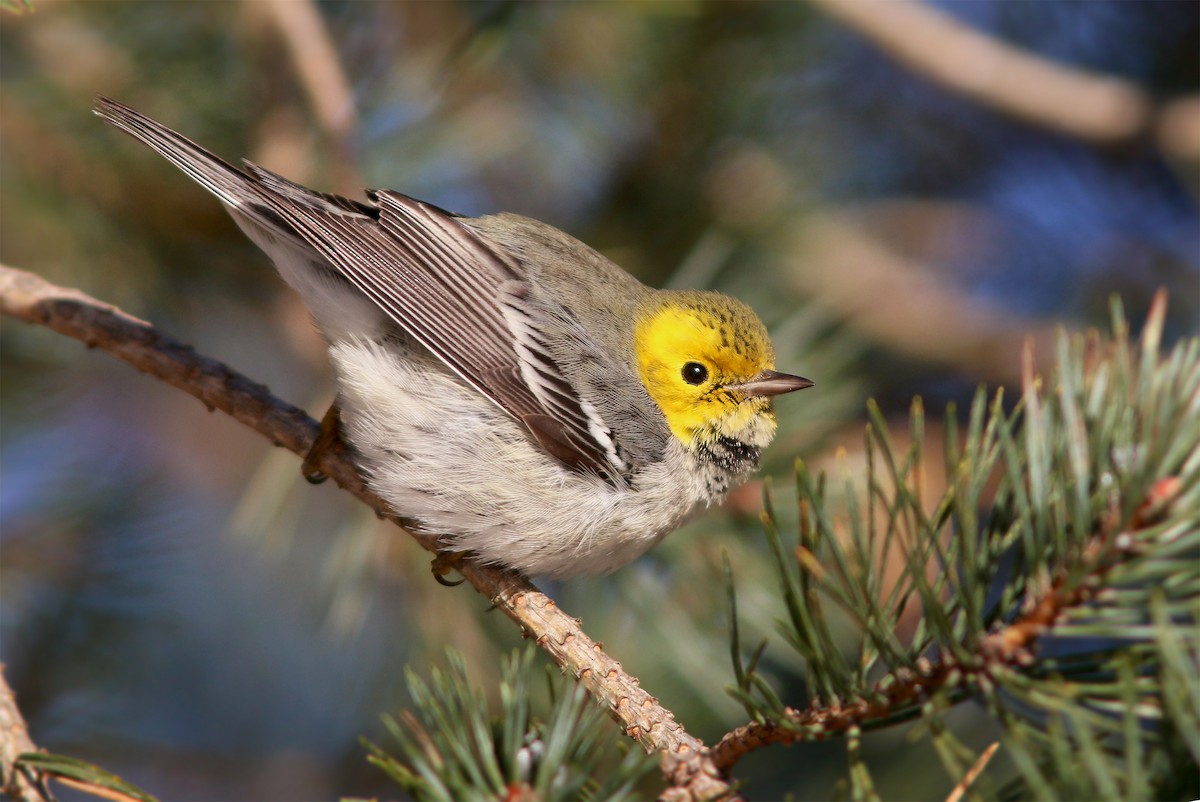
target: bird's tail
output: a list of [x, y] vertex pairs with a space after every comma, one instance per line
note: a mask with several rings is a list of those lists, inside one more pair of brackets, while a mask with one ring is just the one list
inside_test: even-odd
[[251, 176], [180, 134], [151, 118], [114, 100], [101, 96], [96, 99], [94, 113], [110, 124], [124, 131], [147, 145], [171, 162], [231, 208], [253, 214], [256, 207], [266, 206], [264, 199]]
[[300, 206], [338, 214], [376, 218], [379, 210], [360, 202], [304, 188], [248, 161], [242, 170], [148, 116], [106, 97], [98, 97], [93, 110], [99, 117], [149, 146], [222, 201], [235, 222], [251, 240], [271, 258], [282, 277], [300, 295], [332, 341], [351, 335], [373, 337], [379, 333], [383, 314], [337, 272], [282, 212]]

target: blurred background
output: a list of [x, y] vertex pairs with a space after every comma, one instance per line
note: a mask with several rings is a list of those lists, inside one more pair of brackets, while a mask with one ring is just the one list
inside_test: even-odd
[[[35, 0], [32, 13], [0, 13], [0, 260], [123, 307], [320, 416], [333, 394], [321, 343], [301, 306], [213, 199], [160, 158], [91, 115], [92, 97], [104, 93], [146, 112], [232, 160], [244, 155], [296, 181], [358, 197], [362, 186], [394, 188], [464, 214], [516, 211], [567, 229], [652, 285], [720, 288], [752, 303], [773, 330], [780, 368], [814, 378], [817, 388], [779, 402], [781, 434], [767, 462], [785, 519], [794, 457], [822, 467], [859, 459], [868, 396], [902, 427], [914, 394], [923, 396], [935, 443], [946, 403], [968, 400], [979, 384], [1014, 387], [1025, 337], [1046, 366], [1055, 327], [1107, 329], [1110, 296], [1118, 293], [1136, 330], [1157, 287], [1170, 290], [1170, 337], [1196, 334], [1200, 302], [1200, 6], [1193, 2], [888, 2], [339, 3], [308, 0], [142, 3]], [[378, 737], [378, 716], [403, 704], [402, 666], [426, 670], [449, 644], [464, 652], [479, 682], [491, 683], [520, 634], [466, 586], [451, 591], [430, 581], [427, 554], [333, 488], [303, 483], [297, 460], [179, 392], [49, 331], [1, 320], [0, 655], [38, 745], [95, 762], [166, 799], [316, 799], [396, 793], [366, 762], [358, 736]], [[720, 578], [722, 548], [733, 561], [746, 644], [771, 635], [780, 608], [757, 519], [762, 488], [755, 484], [614, 576], [544, 586], [695, 734], [711, 743], [746, 717], [723, 688], [732, 681]], [[828, 798], [845, 765], [838, 745], [809, 745], [761, 752], [739, 770], [751, 798]], [[890, 731], [865, 739], [884, 798], [943, 798], [953, 783], [898, 761], [905, 734]], [[765, 656], [784, 697], [799, 698], [797, 667], [781, 643]]]

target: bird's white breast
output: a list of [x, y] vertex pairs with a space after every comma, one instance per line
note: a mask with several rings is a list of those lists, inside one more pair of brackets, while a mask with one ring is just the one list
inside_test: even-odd
[[339, 374], [344, 432], [359, 452], [371, 486], [399, 514], [419, 521], [429, 532], [444, 535], [449, 548], [472, 551], [482, 560], [514, 567], [526, 573], [554, 578], [611, 571], [637, 558], [685, 520], [700, 501], [713, 501], [701, 475], [686, 465], [692, 458], [674, 441], [662, 462], [635, 470], [633, 488], [614, 487], [598, 477], [569, 470], [535, 446], [519, 423], [449, 372], [427, 352], [405, 352], [398, 343], [353, 338], [334, 343], [329, 351]]

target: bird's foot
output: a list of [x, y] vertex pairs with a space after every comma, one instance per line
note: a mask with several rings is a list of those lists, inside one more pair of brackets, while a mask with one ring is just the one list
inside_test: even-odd
[[446, 587], [455, 587], [465, 582], [465, 577], [454, 581], [445, 578], [450, 572], [458, 570], [460, 565], [468, 555], [468, 551], [444, 551], [437, 554], [431, 563], [431, 570], [436, 581]]
[[325, 452], [339, 443], [341, 427], [340, 412], [336, 398], [326, 412], [321, 421], [318, 435], [303, 461], [301, 469], [302, 474], [307, 481], [313, 484], [320, 484], [328, 478], [326, 474], [315, 467]]

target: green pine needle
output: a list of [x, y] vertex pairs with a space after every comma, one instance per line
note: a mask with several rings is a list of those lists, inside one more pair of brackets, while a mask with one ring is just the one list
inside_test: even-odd
[[[368, 743], [369, 761], [387, 773], [407, 794], [418, 800], [450, 800], [490, 798], [620, 800], [634, 798], [638, 781], [658, 767], [655, 758], [617, 744], [611, 725], [579, 685], [557, 675], [551, 676], [550, 704], [538, 706], [532, 701], [531, 681], [536, 651], [532, 646], [511, 655], [503, 664], [498, 716], [490, 712], [482, 691], [469, 682], [463, 657], [448, 649], [448, 669], [433, 669], [429, 682], [410, 669], [405, 676], [414, 707], [383, 721], [402, 752], [394, 757], [377, 745]], [[534, 713], [540, 708], [545, 718]]]

